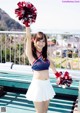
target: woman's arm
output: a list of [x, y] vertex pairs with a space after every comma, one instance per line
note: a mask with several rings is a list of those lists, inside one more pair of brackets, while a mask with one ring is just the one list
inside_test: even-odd
[[60, 79], [61, 75], [56, 69], [53, 61], [51, 57], [49, 55], [50, 67], [53, 71], [54, 74], [57, 79], [57, 82], [55, 82], [59, 85], [61, 81]]
[[53, 61], [51, 57], [49, 56], [48, 56], [50, 63], [50, 67], [53, 71], [54, 74], [57, 72]]
[[50, 67], [53, 71], [53, 72], [56, 77], [56, 78], [60, 78], [61, 77], [61, 73], [57, 71], [53, 61], [51, 56], [48, 56], [50, 63]]
[[32, 53], [31, 40], [31, 38], [30, 27], [26, 27], [26, 49], [25, 53], [26, 51], [26, 56], [27, 56], [30, 63], [31, 63], [31, 65], [34, 60]]

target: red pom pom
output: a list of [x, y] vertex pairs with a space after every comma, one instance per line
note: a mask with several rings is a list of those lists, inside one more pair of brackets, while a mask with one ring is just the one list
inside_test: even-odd
[[66, 71], [63, 75], [62, 72], [57, 72], [55, 73], [56, 77], [56, 78], [60, 77], [60, 80], [58, 84], [57, 82], [58, 85], [70, 87], [71, 84], [73, 80], [72, 79], [69, 75], [69, 72]]
[[66, 71], [64, 74], [64, 78], [67, 79], [71, 78], [69, 77], [69, 73]]
[[26, 2], [22, 1], [24, 2], [19, 2], [17, 3], [18, 7], [19, 8], [15, 9], [15, 14], [17, 15], [18, 19], [22, 21], [25, 26], [29, 27], [31, 23], [32, 24], [34, 22], [35, 22], [37, 15], [37, 10], [34, 6], [34, 5], [29, 2]]
[[61, 77], [62, 73], [61, 72], [57, 72], [55, 73], [56, 77], [56, 78]]

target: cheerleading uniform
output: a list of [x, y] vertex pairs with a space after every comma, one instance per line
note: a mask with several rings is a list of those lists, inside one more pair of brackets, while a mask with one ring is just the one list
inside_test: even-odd
[[48, 59], [45, 61], [43, 59], [41, 55], [37, 60], [34, 61], [32, 65], [32, 69], [36, 71], [47, 70], [49, 69], [50, 63]]
[[[34, 101], [38, 102], [45, 101], [49, 100], [53, 98], [55, 94], [55, 92], [51, 84], [49, 79], [45, 80], [37, 79], [33, 77], [32, 81], [30, 85], [26, 94], [26, 96], [27, 100]], [[38, 59], [33, 62], [32, 67], [33, 70], [36, 71], [48, 70], [50, 65], [50, 63], [48, 59], [45, 61], [41, 58], [43, 57], [41, 55]]]

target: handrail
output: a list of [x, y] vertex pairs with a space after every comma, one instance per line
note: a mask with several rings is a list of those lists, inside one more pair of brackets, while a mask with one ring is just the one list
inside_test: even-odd
[[[14, 63], [16, 63], [17, 58], [19, 61], [18, 60], [19, 65], [21, 60], [22, 61], [23, 60], [25, 65], [25, 53], [24, 51], [25, 49], [25, 37], [24, 39], [26, 32], [24, 31], [25, 32], [21, 31], [0, 31], [0, 60], [1, 60], [0, 62], [2, 62], [3, 53], [5, 56], [5, 63], [6, 61], [6, 56], [7, 58], [6, 54], [8, 50], [8, 54], [10, 51], [10, 55], [8, 59], [10, 59], [10, 63], [12, 61], [12, 57], [14, 57]], [[71, 69], [75, 68], [75, 67], [75, 66], [73, 67], [72, 63], [73, 63], [75, 62], [72, 62], [73, 59], [73, 57], [72, 55], [72, 61], [70, 58], [69, 59], [67, 54], [66, 52], [66, 57], [64, 58], [66, 58], [65, 62], [61, 62], [63, 61], [61, 60], [62, 61], [56, 64], [61, 67], [61, 66], [65, 68], [71, 68]], [[59, 49], [60, 51], [60, 55], [57, 57], [62, 57], [63, 59], [63, 56], [61, 56], [62, 52], [63, 46], [63, 42], [62, 41], [62, 46], [61, 46], [62, 48], [56, 48], [54, 46], [53, 47], [49, 45], [48, 49], [49, 49], [50, 54], [53, 54], [55, 58], [55, 56], [54, 54], [56, 54], [57, 56], [58, 52], [54, 53], [53, 52], [57, 51]], [[50, 37], [58, 37], [60, 35], [74, 35], [73, 37], [75, 36], [76, 38], [77, 33], [73, 34], [74, 33], [51, 33], [49, 32], [48, 34], [48, 32], [45, 34], [49, 35], [50, 39], [53, 39]], [[78, 68], [80, 64], [79, 63], [78, 61], [77, 64], [77, 65], [75, 64], [74, 65], [76, 65], [76, 67], [77, 68]], [[21, 48], [23, 52], [24, 52], [24, 54], [23, 55], [21, 51], [20, 53]], [[78, 57], [77, 57], [79, 61], [80, 59], [79, 55]], [[32, 34], [36, 32], [31, 31]], [[78, 34], [79, 36], [80, 39], [80, 34]], [[53, 48], [55, 48], [55, 49], [56, 50], [52, 49]], [[9, 45], [6, 44], [9, 43]], [[20, 59], [22, 58], [23, 56], [23, 59]], [[21, 47], [24, 46], [23, 48]], [[18, 47], [18, 52], [17, 50]], [[80, 54], [80, 49], [79, 52]], [[16, 56], [18, 55], [19, 57]], [[4, 52], [3, 50], [4, 48]]]

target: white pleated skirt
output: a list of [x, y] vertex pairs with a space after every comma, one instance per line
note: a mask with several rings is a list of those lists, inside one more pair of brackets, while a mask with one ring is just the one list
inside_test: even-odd
[[32, 101], [34, 101], [39, 102], [48, 100], [52, 99], [55, 95], [55, 92], [51, 84], [49, 79], [47, 80], [42, 80], [33, 78], [31, 83], [25, 96], [26, 96], [27, 100]]

